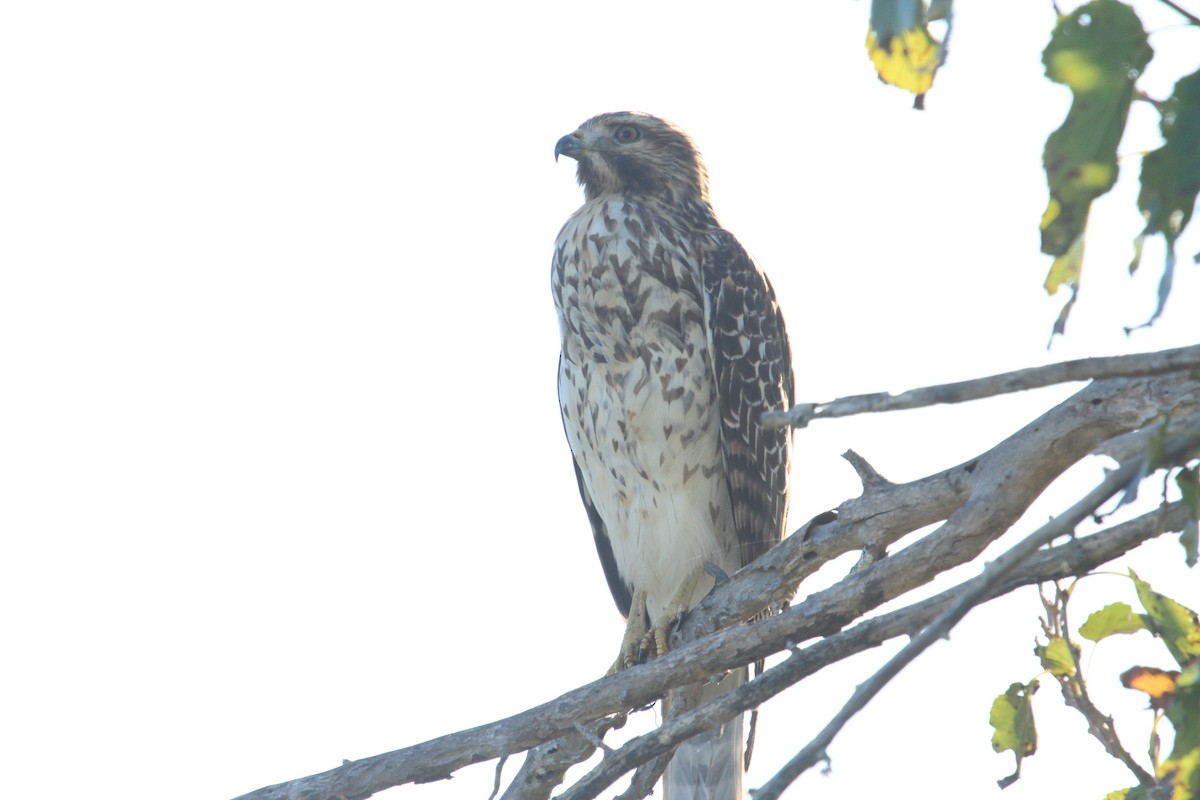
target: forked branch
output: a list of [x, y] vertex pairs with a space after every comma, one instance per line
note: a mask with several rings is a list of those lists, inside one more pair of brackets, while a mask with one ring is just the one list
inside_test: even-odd
[[[824, 515], [724, 582], [690, 614], [670, 652], [647, 664], [592, 683], [509, 718], [377, 756], [349, 762], [327, 772], [250, 792], [240, 800], [317, 800], [367, 796], [392, 786], [447, 778], [462, 766], [512, 755], [570, 736], [590, 746], [576, 727], [655, 702], [672, 688], [701, 681], [817, 637], [828, 637], [803, 651], [808, 674], [872, 643], [867, 633], [856, 646], [842, 629], [881, 604], [931, 580], [945, 570], [970, 561], [1011, 526], [1051, 481], [1103, 442], [1157, 421], [1165, 411], [1192, 413], [1200, 407], [1200, 383], [1183, 375], [1095, 382], [979, 457], [927, 478], [905, 484], [878, 483], [839, 507], [835, 520]], [[778, 614], [752, 624], [738, 624], [766, 606], [790, 599], [799, 581], [828, 559], [870, 546], [887, 547], [903, 535], [942, 520], [946, 522], [915, 543]], [[511, 785], [505, 797], [546, 797], [566, 767], [546, 761], [539, 790], [526, 783]], [[754, 694], [779, 680], [774, 670], [797, 661], [797, 655], [738, 690], [734, 703], [761, 703]], [[705, 706], [691, 712], [712, 720], [727, 712]], [[851, 630], [877, 631], [878, 620], [867, 620]], [[689, 726], [697, 723], [683, 714], [671, 724]], [[909, 618], [904, 633], [925, 622]]]

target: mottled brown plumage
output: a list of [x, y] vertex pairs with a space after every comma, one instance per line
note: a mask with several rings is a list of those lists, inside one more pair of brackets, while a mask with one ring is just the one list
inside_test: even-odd
[[[686, 133], [650, 115], [622, 112], [597, 116], [557, 142], [554, 154], [574, 158], [587, 201], [565, 224], [558, 237], [552, 267], [552, 288], [562, 336], [559, 381], [560, 404], [580, 490], [611, 591], [629, 626], [616, 667], [631, 661], [639, 641], [665, 650], [667, 627], [679, 613], [695, 605], [714, 584], [704, 567], [707, 561], [731, 574], [781, 539], [787, 509], [790, 433], [761, 427], [762, 411], [790, 407], [793, 395], [790, 355], [783, 320], [769, 282], [733, 236], [721, 227], [708, 201], [707, 174], [698, 152]], [[672, 785], [707, 784], [724, 800], [740, 794], [740, 767], [724, 756], [681, 777], [682, 749], [666, 775], [670, 800], [689, 800]], [[740, 740], [740, 724], [726, 728]]]

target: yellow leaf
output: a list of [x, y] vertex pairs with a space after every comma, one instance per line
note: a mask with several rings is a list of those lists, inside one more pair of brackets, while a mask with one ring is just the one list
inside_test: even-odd
[[1040, 229], [1044, 230], [1051, 225], [1061, 212], [1062, 206], [1056, 198], [1051, 197], [1040, 223]]
[[1063, 284], [1074, 287], [1078, 285], [1080, 279], [1084, 252], [1084, 235], [1080, 234], [1065, 253], [1055, 258], [1045, 281], [1045, 288], [1048, 294], [1054, 295]]
[[882, 41], [878, 39], [874, 30], [869, 30], [866, 45], [871, 59], [880, 78], [886, 82], [919, 95], [925, 94], [931, 88], [935, 72], [942, 62], [942, 53], [939, 43], [934, 40], [922, 25], [887, 37]]
[[1121, 675], [1121, 682], [1125, 687], [1141, 691], [1149, 695], [1151, 699], [1151, 706], [1156, 709], [1164, 708], [1174, 696], [1177, 690], [1177, 683], [1180, 673], [1176, 671], [1165, 671], [1157, 668], [1140, 666], [1131, 668]]

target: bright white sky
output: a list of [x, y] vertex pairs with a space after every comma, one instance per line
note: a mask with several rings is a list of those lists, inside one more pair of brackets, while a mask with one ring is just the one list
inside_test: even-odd
[[[1039, 58], [1054, 19], [1050, 3], [960, 4], [950, 61], [920, 114], [905, 94], [877, 83], [863, 50], [868, 4], [609, 3], [602, 4], [151, 2], [8, 4], [0, 31], [0, 442], [3, 742], [8, 796], [220, 799], [511, 714], [596, 678], [613, 658], [622, 628], [601, 575], [572, 473], [554, 396], [557, 331], [547, 281], [552, 240], [581, 197], [570, 162], [554, 164], [553, 143], [593, 113], [630, 108], [653, 112], [684, 125], [707, 155], [717, 212], [771, 274], [787, 313], [802, 401], [924, 385], [1077, 357], [1160, 349], [1200, 339], [1196, 225], [1182, 243], [1175, 293], [1160, 324], [1127, 339], [1120, 329], [1150, 315], [1163, 251], [1153, 242], [1136, 279], [1123, 274], [1135, 232], [1136, 160], [1125, 161], [1120, 186], [1094, 209], [1084, 291], [1064, 339], [1044, 348], [1062, 298], [1045, 298], [1036, 227], [1046, 200], [1040, 148], [1067, 109], [1067, 90], [1045, 82]], [[1039, 671], [1031, 652], [1040, 607], [1029, 589], [977, 613], [891, 685], [832, 746], [833, 774], [803, 777], [794, 797], [883, 797], [917, 783], [927, 798], [992, 797], [1012, 758], [991, 753], [987, 717], [993, 695]], [[858, 493], [855, 477], [837, 455], [852, 446], [892, 480], [911, 480], [981, 452], [1074, 390], [1064, 387], [961, 407], [819, 423], [799, 435], [793, 525]], [[1005, 798], [1096, 797], [1131, 782], [1046, 686], [1037, 698], [1043, 746]], [[749, 785], [758, 785], [806, 742], [894, 646], [818, 675], [765, 708]], [[1149, 721], [1142, 698], [1116, 686], [1116, 673], [1136, 662], [1168, 667], [1167, 653], [1144, 634], [1101, 647], [1088, 673], [1133, 753], [1144, 753]], [[1141, 5], [1157, 52], [1144, 85], [1158, 97], [1200, 60], [1197, 33], [1162, 5]], [[1177, 544], [1167, 538], [1128, 560], [1141, 574], [1195, 608], [1200, 597]], [[444, 783], [390, 791], [397, 798], [487, 798], [494, 772], [489, 764]], [[1100, 475], [1098, 461], [1034, 509], [1023, 532], [1061, 509]], [[1123, 153], [1156, 145], [1156, 115], [1136, 108]], [[1101, 592], [1127, 591], [1118, 578], [1097, 579]], [[1079, 596], [1078, 621], [1101, 601]]]

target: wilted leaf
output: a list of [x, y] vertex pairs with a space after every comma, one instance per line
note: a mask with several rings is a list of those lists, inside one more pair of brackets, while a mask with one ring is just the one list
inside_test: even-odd
[[[1062, 284], [1078, 288], [1083, 233], [1092, 200], [1110, 190], [1118, 174], [1116, 150], [1122, 135], [1133, 95], [1134, 81], [1153, 55], [1144, 30], [1134, 10], [1117, 0], [1094, 0], [1060, 19], [1042, 56], [1048, 78], [1068, 86], [1073, 94], [1072, 104], [1063, 125], [1047, 138], [1043, 159], [1051, 197], [1041, 223], [1043, 252], [1057, 257], [1046, 285], [1051, 294]], [[1058, 326], [1065, 326], [1065, 313]], [[1072, 258], [1062, 259], [1074, 250]]]
[[[1047, 276], [1044, 286], [1048, 294], [1053, 295], [1064, 285], [1073, 289], [1078, 285], [1081, 274], [1085, 239], [1081, 234], [1072, 244], [1065, 253], [1056, 257]], [[1048, 219], [1059, 210], [1058, 203], [1052, 198], [1049, 206], [1043, 216], [1043, 227]]]
[[[917, 95], [916, 107], [921, 108], [923, 95], [931, 88], [936, 71], [944, 62], [946, 53], [943, 43], [948, 36], [951, 19], [951, 0], [936, 0], [930, 8], [921, 0], [872, 0], [869, 29], [866, 44], [869, 55], [881, 80]], [[933, 19], [944, 19], [948, 27], [942, 43], [929, 32], [928, 24]]]
[[1112, 635], [1133, 633], [1145, 629], [1145, 625], [1140, 615], [1135, 614], [1128, 604], [1121, 602], [1115, 602], [1091, 614], [1079, 629], [1080, 635], [1092, 641], [1099, 641]]
[[1076, 674], [1075, 661], [1069, 643], [1061, 637], [1051, 637], [1047, 645], [1035, 647], [1035, 653], [1039, 658], [1043, 667], [1056, 677], [1072, 677]]
[[1161, 105], [1161, 130], [1165, 144], [1143, 157], [1138, 205], [1148, 223], [1135, 241], [1135, 254], [1130, 266], [1131, 274], [1138, 268], [1144, 237], [1162, 233], [1166, 246], [1164, 270], [1159, 286], [1157, 306], [1152, 316], [1143, 326], [1151, 325], [1161, 314], [1170, 291], [1175, 263], [1175, 242], [1190, 220], [1200, 188], [1200, 70], [1178, 81], [1170, 98]]
[[1176, 671], [1166, 671], [1151, 667], [1137, 666], [1126, 671], [1119, 677], [1123, 686], [1143, 692], [1149, 695], [1152, 707], [1157, 710], [1165, 708], [1175, 696], [1177, 688], [1177, 683], [1180, 673]]
[[1036, 680], [1029, 684], [1013, 683], [1005, 693], [996, 697], [991, 708], [989, 721], [993, 728], [992, 745], [996, 752], [1011, 750], [1016, 758], [1016, 769], [1014, 773], [998, 781], [999, 787], [1004, 788], [1019, 779], [1022, 759], [1031, 756], [1036, 752], [1036, 732], [1030, 700], [1038, 687]]
[[1139, 599], [1146, 611], [1148, 629], [1163, 640], [1170, 653], [1181, 666], [1186, 666], [1200, 656], [1200, 627], [1195, 612], [1179, 603], [1152, 590], [1150, 586], [1130, 570]]

